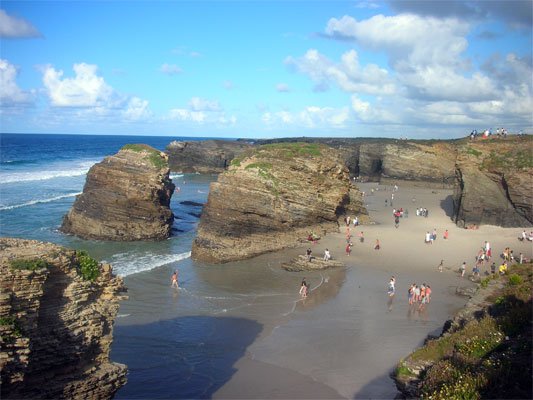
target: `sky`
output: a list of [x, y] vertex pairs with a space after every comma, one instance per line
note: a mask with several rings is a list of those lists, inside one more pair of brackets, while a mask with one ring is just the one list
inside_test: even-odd
[[58, 133], [261, 138], [284, 137], [355, 137], [458, 138], [477, 130], [504, 128], [511, 132], [533, 133], [532, 0], [444, 1], [201, 1], [1, 1], [0, 6], [0, 133]]

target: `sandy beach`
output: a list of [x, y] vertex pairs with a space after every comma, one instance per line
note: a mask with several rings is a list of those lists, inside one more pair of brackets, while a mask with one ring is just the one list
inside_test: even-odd
[[[521, 252], [531, 258], [532, 244], [520, 242], [516, 238], [523, 229], [483, 226], [476, 230], [459, 229], [451, 221], [451, 191], [446, 189], [429, 189], [400, 185], [394, 193], [394, 206], [408, 211], [395, 229], [390, 202], [393, 186], [366, 183], [358, 185], [366, 193], [365, 202], [374, 224], [351, 228], [353, 247], [350, 257], [345, 254], [346, 227], [341, 226], [339, 233], [327, 235], [318, 242], [236, 263], [214, 266], [180, 264], [183, 287], [178, 293], [171, 290], [167, 281], [173, 267], [166, 267], [125, 278], [130, 291], [130, 300], [122, 304], [116, 327], [112, 358], [130, 366], [130, 382], [117, 393], [117, 398], [164, 398], [169, 396], [203, 398], [395, 398], [396, 389], [389, 375], [397, 362], [423, 343], [428, 334], [439, 335], [444, 322], [466, 303], [467, 298], [456, 295], [456, 288], [475, 286], [468, 278], [477, 252], [487, 239], [492, 244], [493, 258], [498, 264], [501, 251], [509, 245], [517, 255]], [[296, 273], [283, 271], [280, 264], [299, 254], [304, 254], [308, 246], [318, 258], [327, 247], [334, 258], [347, 264], [343, 269]], [[411, 283], [432, 285], [432, 302], [421, 310], [407, 304], [407, 291]], [[309, 298], [302, 300], [297, 291], [304, 276], [312, 288]], [[396, 278], [396, 294], [391, 299], [387, 294], [387, 284], [393, 274]], [[424, 244], [425, 232], [437, 230], [437, 240], [432, 244]], [[143, 347], [153, 347], [154, 339], [163, 352], [159, 357]], [[429, 209], [428, 218], [416, 216], [417, 206]], [[463, 279], [457, 271], [463, 260], [469, 266]], [[364, 231], [365, 241], [361, 244], [356, 236], [359, 231]], [[380, 240], [381, 250], [373, 250], [376, 238]], [[174, 389], [168, 391], [168, 379], [175, 381]], [[450, 232], [448, 240], [441, 238], [445, 228]], [[439, 272], [437, 266], [444, 259], [443, 271]]]

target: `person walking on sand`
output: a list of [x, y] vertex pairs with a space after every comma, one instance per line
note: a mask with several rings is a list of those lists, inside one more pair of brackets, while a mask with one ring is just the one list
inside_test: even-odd
[[389, 297], [391, 297], [395, 295], [395, 278], [393, 275], [389, 281], [388, 289], [388, 293]]
[[466, 268], [466, 262], [463, 262], [459, 269], [460, 271], [461, 277], [464, 277], [465, 272]]
[[171, 277], [171, 287], [179, 288], [178, 281], [178, 272], [179, 271], [175, 270]]
[[444, 260], [441, 260], [440, 264], [438, 266], [438, 271], [441, 272], [443, 271], [443, 264]]
[[346, 255], [349, 256], [350, 256], [352, 248], [352, 244], [351, 242], [347, 244], [345, 251], [346, 251]]
[[328, 248], [326, 248], [324, 252], [324, 256], [323, 260], [326, 261], [330, 260], [331, 259], [331, 255]]
[[359, 235], [358, 233], [360, 243], [363, 243], [364, 241], [364, 232], [362, 231], [360, 231]]
[[380, 250], [380, 243], [379, 239], [376, 239], [376, 244], [375, 242], [374, 250]]
[[446, 229], [443, 235], [443, 239], [446, 239], [444, 240], [448, 239], [449, 235], [449, 233], [447, 229]]

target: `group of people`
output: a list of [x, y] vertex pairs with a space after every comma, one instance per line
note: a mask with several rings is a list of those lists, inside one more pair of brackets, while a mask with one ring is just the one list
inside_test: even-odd
[[427, 208], [423, 208], [421, 207], [416, 209], [416, 215], [419, 216], [426, 217], [426, 219], [429, 215], [429, 212]]
[[[330, 252], [328, 248], [327, 247], [324, 251], [323, 260], [326, 261], [332, 259], [331, 253]], [[311, 248], [308, 248], [306, 251], [306, 256], [308, 261], [310, 262], [315, 257], [313, 257]]]
[[424, 283], [420, 286], [415, 283], [413, 283], [408, 290], [408, 301], [409, 305], [420, 304], [420, 308], [421, 307], [426, 304], [430, 304], [432, 290], [429, 284]]
[[533, 241], [533, 231], [532, 231], [528, 234], [524, 229], [523, 231], [519, 237], [517, 238], [521, 241], [525, 241], [523, 240], [529, 241]]
[[351, 216], [346, 216], [344, 219], [344, 221], [347, 227], [351, 227], [350, 226], [352, 223], [354, 227], [357, 227], [359, 224], [359, 220], [358, 216], [356, 216], [352, 218], [349, 217]]

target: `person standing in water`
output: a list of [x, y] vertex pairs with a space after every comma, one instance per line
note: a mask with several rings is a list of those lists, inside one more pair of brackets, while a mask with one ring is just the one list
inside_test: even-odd
[[178, 272], [179, 271], [175, 270], [171, 277], [171, 287], [179, 288], [178, 281]]

